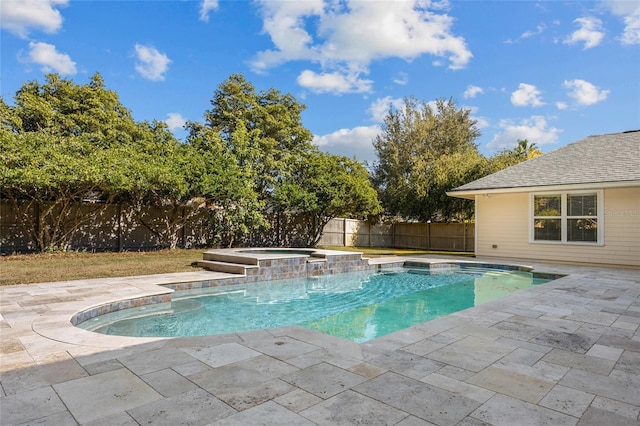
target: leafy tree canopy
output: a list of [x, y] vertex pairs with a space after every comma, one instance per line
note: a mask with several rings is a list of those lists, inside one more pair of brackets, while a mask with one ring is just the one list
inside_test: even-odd
[[450, 204], [445, 193], [455, 182], [467, 179], [476, 172], [480, 158], [475, 142], [480, 133], [468, 109], [458, 108], [453, 99], [446, 100], [441, 98], [432, 103], [418, 102], [413, 96], [404, 99], [404, 106], [399, 109], [390, 109], [385, 117], [382, 132], [373, 142], [379, 159], [373, 167], [373, 183], [377, 188], [382, 202], [388, 214], [401, 216], [408, 219], [431, 220], [452, 220], [455, 216], [455, 212], [442, 203]]
[[70, 80], [62, 78], [55, 74], [47, 74], [44, 84], [34, 81], [27, 82], [18, 91], [15, 97], [14, 113], [19, 119], [14, 125], [14, 130], [20, 132], [34, 132], [47, 133], [60, 136], [84, 136], [96, 144], [107, 146], [114, 144], [130, 143], [138, 138], [138, 128], [129, 111], [120, 102], [116, 92], [108, 89], [99, 73], [95, 73], [87, 84], [79, 85]]
[[254, 178], [257, 190], [261, 199], [268, 199], [279, 178], [290, 174], [292, 165], [297, 159], [313, 149], [311, 132], [302, 125], [301, 114], [305, 107], [289, 94], [283, 94], [272, 88], [266, 91], [257, 92], [253, 85], [240, 74], [234, 74], [218, 86], [211, 101], [212, 109], [205, 112], [206, 126], [218, 133], [236, 157], [239, 165], [249, 170]]

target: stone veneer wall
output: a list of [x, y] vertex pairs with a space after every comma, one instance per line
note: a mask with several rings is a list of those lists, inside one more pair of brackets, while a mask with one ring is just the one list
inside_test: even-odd
[[259, 259], [257, 268], [247, 270], [247, 282], [264, 281], [295, 278], [307, 276], [316, 276], [349, 272], [355, 272], [375, 269], [375, 265], [369, 265], [368, 259], [362, 259], [360, 252], [352, 254], [327, 255], [323, 258], [306, 256], [299, 256], [286, 258], [272, 259]]

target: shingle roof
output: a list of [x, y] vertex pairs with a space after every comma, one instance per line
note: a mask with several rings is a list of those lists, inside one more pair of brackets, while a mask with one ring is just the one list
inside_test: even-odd
[[456, 188], [449, 192], [457, 192], [496, 189], [518, 188], [599, 183], [634, 182], [640, 183], [640, 130], [619, 133], [590, 136], [543, 155], [513, 166]]

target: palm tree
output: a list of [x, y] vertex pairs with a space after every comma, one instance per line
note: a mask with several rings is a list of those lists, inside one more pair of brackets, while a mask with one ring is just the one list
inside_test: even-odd
[[517, 146], [513, 149], [513, 153], [517, 156], [527, 160], [538, 156], [542, 155], [542, 151], [539, 149], [535, 143], [529, 143], [527, 139], [517, 140]]

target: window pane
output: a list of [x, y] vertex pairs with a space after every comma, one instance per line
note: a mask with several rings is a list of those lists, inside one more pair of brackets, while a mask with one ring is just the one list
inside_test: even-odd
[[577, 242], [597, 242], [597, 219], [567, 219], [567, 240]]
[[561, 216], [561, 195], [535, 195], [534, 198], [534, 216]]
[[594, 194], [590, 195], [567, 195], [568, 212], [568, 216], [597, 216], [597, 196]]
[[561, 219], [536, 219], [534, 225], [534, 240], [557, 241], [561, 241]]

